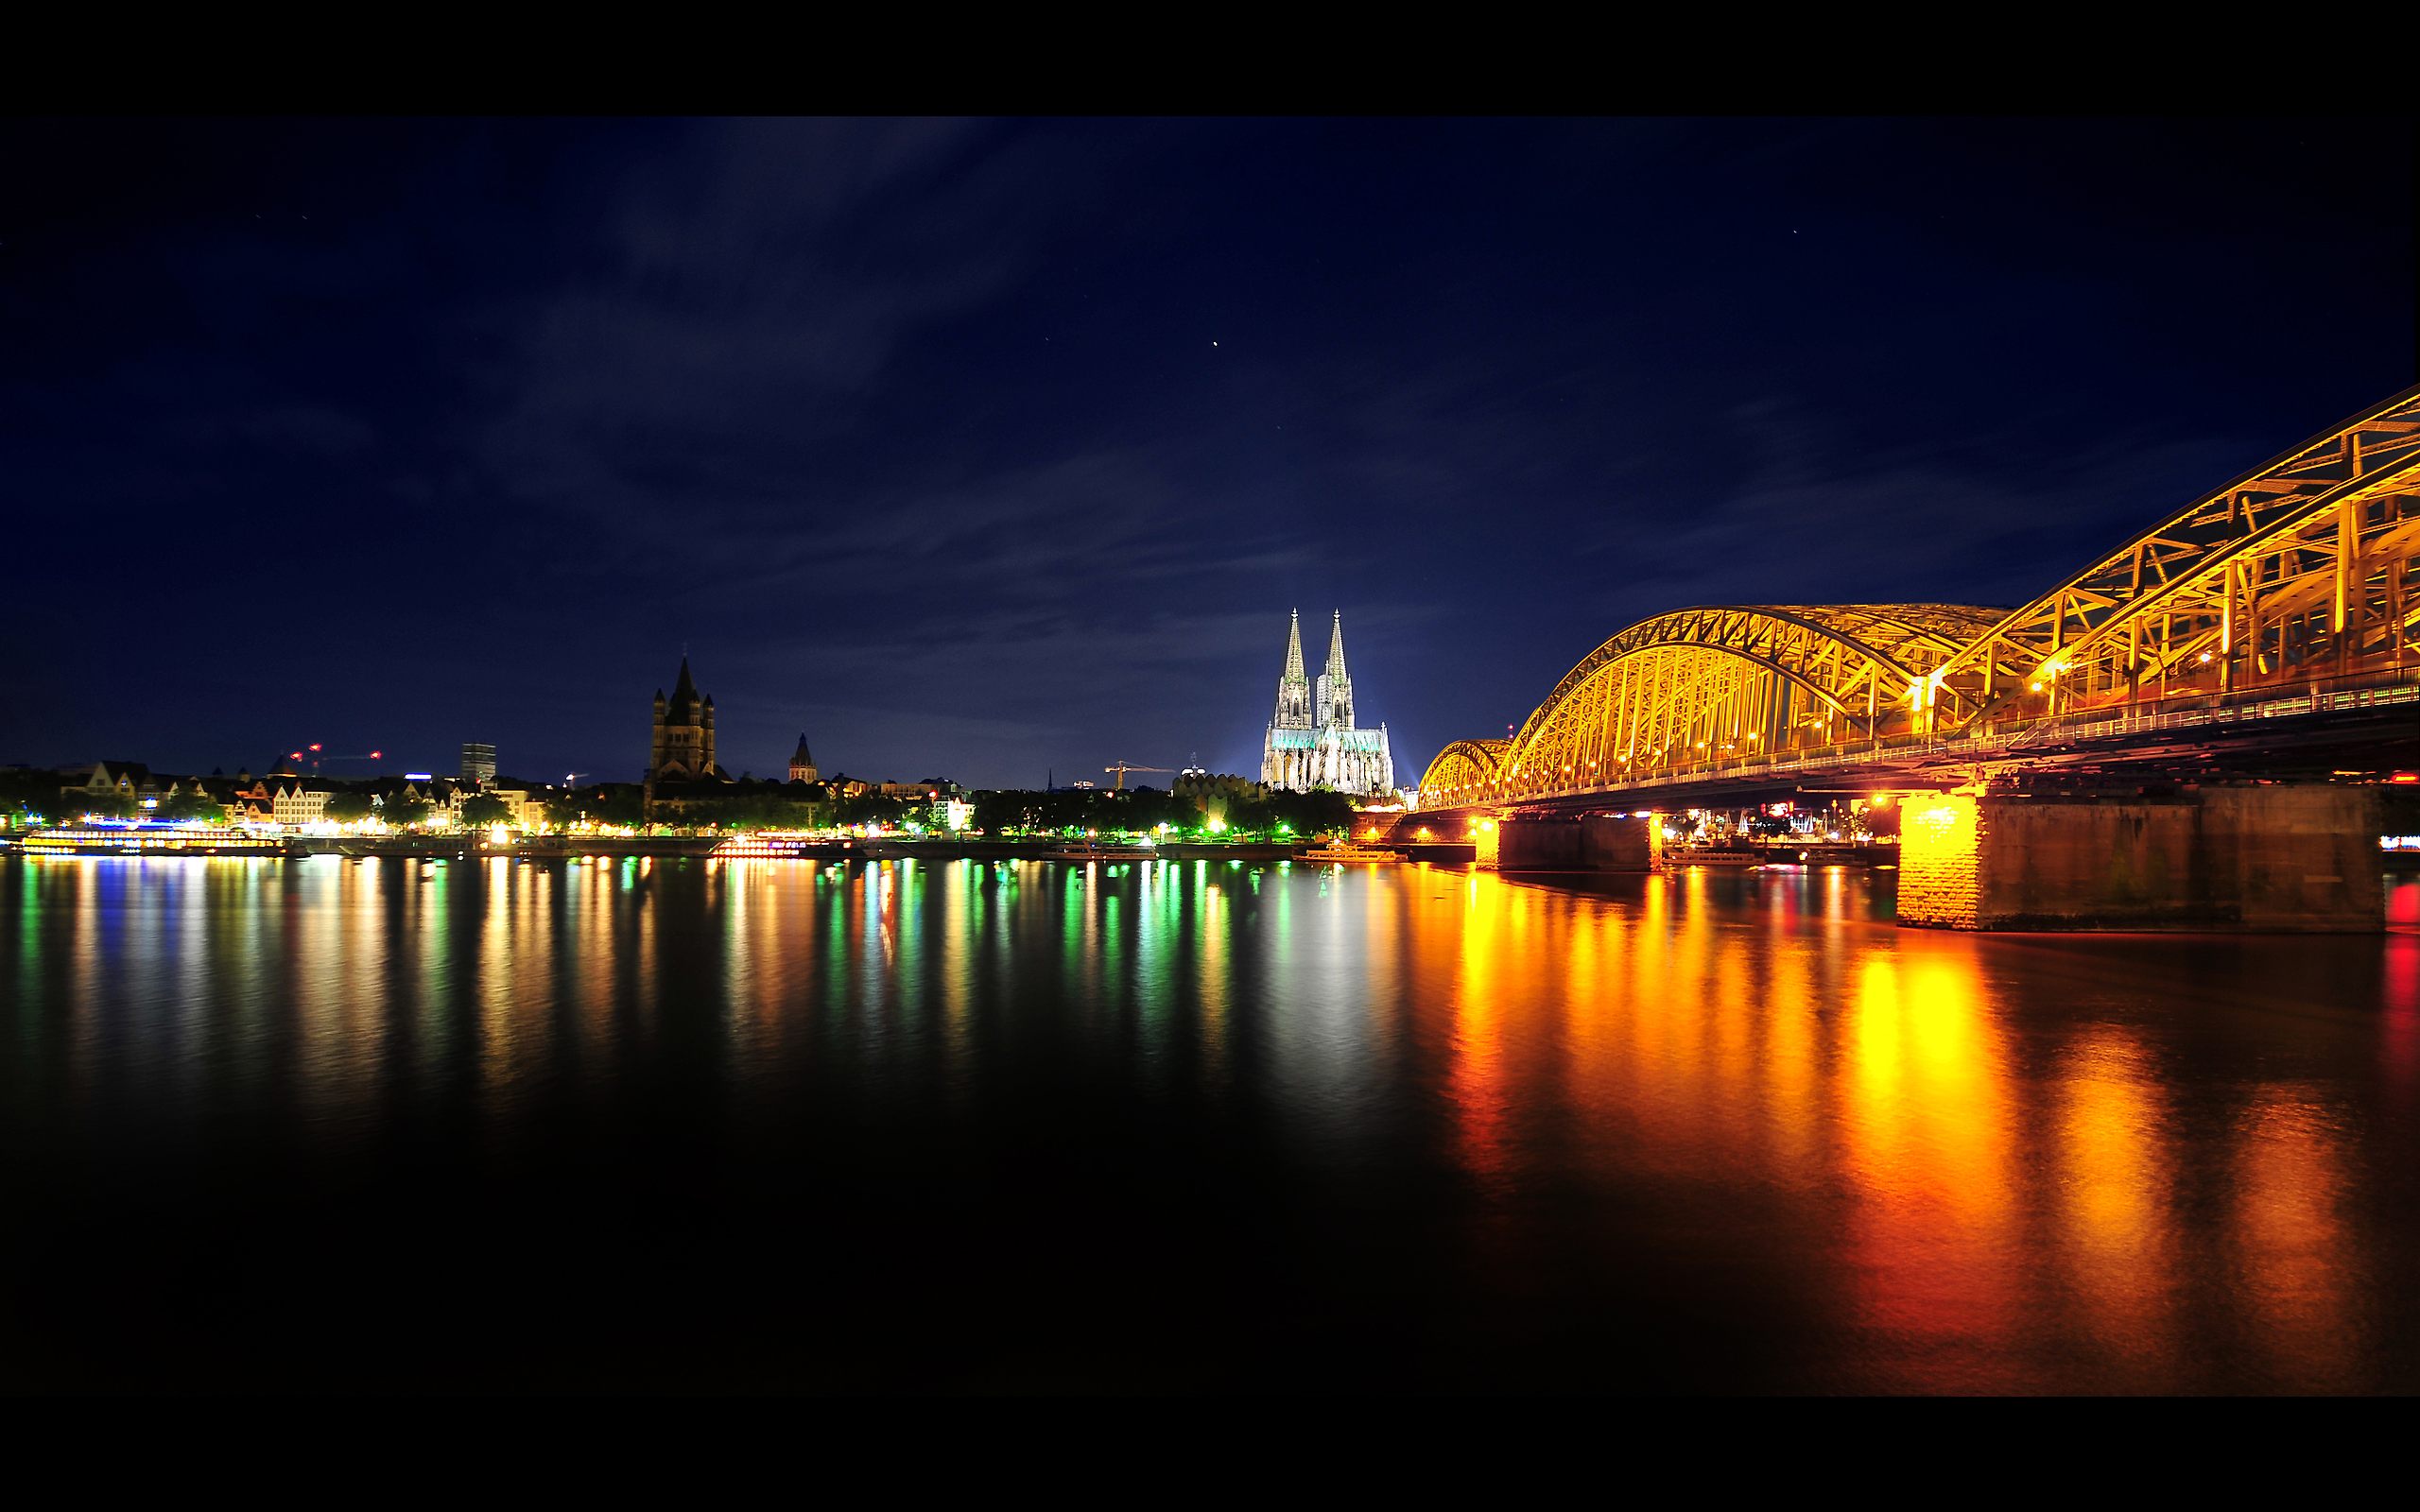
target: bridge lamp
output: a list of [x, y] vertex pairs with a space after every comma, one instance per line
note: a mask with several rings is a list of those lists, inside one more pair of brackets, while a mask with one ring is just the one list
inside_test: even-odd
[[2199, 659], [2201, 662], [2206, 663], [2212, 661], [2212, 654], [2206, 651], [2201, 653]]
[[2039, 692], [2043, 690], [2043, 683], [2038, 680], [2031, 682], [2031, 691]]

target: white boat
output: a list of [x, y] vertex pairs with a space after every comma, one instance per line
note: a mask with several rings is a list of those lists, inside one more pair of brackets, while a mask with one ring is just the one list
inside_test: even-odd
[[1301, 858], [1319, 864], [1393, 864], [1401, 861], [1401, 856], [1392, 850], [1358, 845], [1340, 840], [1323, 847], [1310, 848], [1301, 852]]
[[1156, 849], [1149, 846], [1104, 845], [1087, 841], [1076, 841], [1049, 848], [1043, 852], [1042, 859], [1064, 861], [1147, 861], [1156, 859]]

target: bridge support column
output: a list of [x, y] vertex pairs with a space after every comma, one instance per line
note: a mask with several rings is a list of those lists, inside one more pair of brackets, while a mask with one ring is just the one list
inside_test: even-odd
[[1659, 827], [1656, 818], [1623, 816], [1588, 816], [1573, 819], [1516, 817], [1503, 821], [1498, 830], [1497, 868], [1504, 872], [1642, 872], [1651, 869], [1657, 857]]
[[2179, 930], [2357, 933], [2382, 930], [2378, 801], [2375, 789], [2311, 784], [2209, 788], [2165, 798], [1946, 794], [1908, 799], [1902, 828], [1896, 918], [1904, 925], [1981, 930]]
[[1474, 822], [1471, 830], [1475, 865], [1490, 868], [1497, 867], [1500, 858], [1502, 825], [1501, 819], [1490, 817]]

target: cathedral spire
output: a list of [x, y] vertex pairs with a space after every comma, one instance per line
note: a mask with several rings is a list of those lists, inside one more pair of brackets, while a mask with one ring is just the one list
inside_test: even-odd
[[1335, 615], [1325, 666], [1316, 684], [1315, 705], [1320, 725], [1350, 730], [1355, 726], [1351, 680], [1346, 673], [1341, 635], [1340, 613], [1340, 610]]
[[1312, 690], [1305, 671], [1299, 631], [1299, 610], [1295, 610], [1290, 622], [1285, 670], [1281, 677], [1272, 726], [1281, 729], [1309, 729], [1312, 724]]

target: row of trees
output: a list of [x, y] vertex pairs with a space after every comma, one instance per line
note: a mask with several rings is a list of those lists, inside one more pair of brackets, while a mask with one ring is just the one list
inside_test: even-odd
[[562, 827], [584, 820], [631, 828], [648, 822], [696, 828], [741, 830], [800, 830], [863, 825], [895, 826], [925, 816], [929, 804], [876, 795], [851, 798], [833, 795], [828, 789], [771, 781], [744, 780], [734, 782], [696, 783], [660, 788], [652, 816], [646, 812], [641, 785], [611, 783], [579, 788], [545, 804], [550, 823]]
[[106, 805], [70, 800], [60, 792], [63, 778], [58, 772], [18, 768], [0, 771], [0, 806], [19, 824], [44, 824], [63, 822], [87, 813], [102, 813], [109, 816], [124, 816], [116, 811], [122, 807], [130, 815], [133, 806], [130, 800], [110, 799]]
[[1167, 793], [1146, 787], [1124, 791], [1091, 789], [1044, 791], [1008, 790], [978, 792], [974, 800], [974, 824], [990, 835], [1079, 832], [1147, 833], [1165, 824], [1171, 833], [1309, 836], [1346, 829], [1355, 813], [1349, 797], [1330, 791], [1296, 793], [1251, 785], [1208, 795]]

